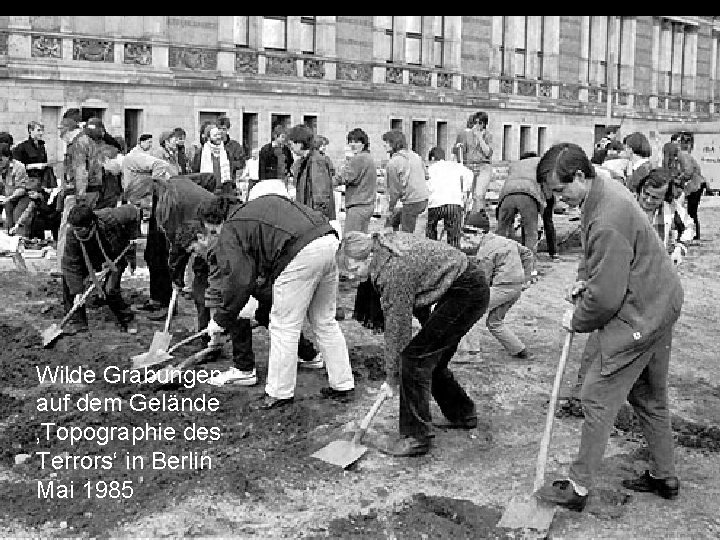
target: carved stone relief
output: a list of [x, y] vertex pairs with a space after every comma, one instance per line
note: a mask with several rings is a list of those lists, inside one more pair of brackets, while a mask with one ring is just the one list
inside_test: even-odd
[[124, 46], [124, 63], [127, 64], [148, 65], [152, 65], [152, 48], [150, 45], [138, 43], [126, 43]]
[[370, 82], [372, 79], [372, 69], [369, 65], [345, 63], [339, 63], [337, 67], [337, 79], [342, 80], [366, 82]]
[[62, 42], [60, 38], [54, 37], [41, 36], [32, 36], [31, 45], [31, 57], [52, 58], [62, 58]]
[[114, 44], [110, 41], [86, 39], [73, 39], [73, 59], [78, 60], [82, 60], [102, 62], [113, 62], [114, 58]]
[[199, 48], [193, 48], [175, 47], [171, 46], [169, 49], [169, 66], [173, 68], [185, 68], [195, 70], [217, 70], [217, 51], [213, 51]]

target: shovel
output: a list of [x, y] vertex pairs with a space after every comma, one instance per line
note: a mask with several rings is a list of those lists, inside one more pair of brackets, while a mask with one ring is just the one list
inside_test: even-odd
[[537, 459], [535, 479], [532, 494], [528, 497], [514, 497], [496, 526], [513, 529], [524, 529], [528, 528], [540, 531], [546, 531], [550, 528], [556, 509], [555, 505], [539, 499], [535, 494], [543, 485], [549, 444], [551, 439], [553, 424], [558, 396], [574, 333], [569, 331], [566, 336], [553, 387], [546, 418], [546, 425]]
[[[88, 288], [77, 303], [75, 303], [69, 312], [65, 316], [59, 324], [55, 323], [42, 332], [43, 340], [43, 347], [48, 348], [56, 339], [62, 335], [63, 327], [77, 310], [84, 305], [88, 297], [95, 289], [95, 283], [100, 281], [111, 271], [107, 268], [102, 270], [98, 276], [97, 280], [93, 280], [93, 282]], [[132, 241], [120, 254], [114, 261], [116, 265], [132, 245]]]
[[358, 429], [351, 440], [339, 440], [333, 441], [310, 456], [331, 464], [346, 468], [358, 460], [367, 451], [367, 447], [360, 444], [361, 440], [368, 428], [370, 423], [384, 401], [388, 396], [387, 391], [381, 391], [379, 395], [366, 415], [362, 420]]
[[161, 362], [166, 359], [164, 354], [167, 350], [172, 339], [172, 334], [168, 332], [170, 324], [176, 304], [178, 293], [178, 289], [174, 286], [168, 309], [164, 330], [155, 332], [149, 349], [147, 353], [145, 365], [153, 365]]
[[192, 335], [181, 341], [166, 351], [164, 350], [158, 350], [153, 358], [151, 357], [149, 352], [139, 354], [132, 357], [132, 368], [135, 369], [152, 366], [173, 358], [172, 353], [179, 348], [189, 343], [202, 336], [207, 334], [207, 328], [201, 331]]

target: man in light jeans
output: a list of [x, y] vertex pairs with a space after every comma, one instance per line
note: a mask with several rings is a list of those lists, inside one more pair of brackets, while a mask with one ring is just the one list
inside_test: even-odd
[[297, 372], [297, 350], [301, 327], [307, 317], [309, 332], [325, 360], [330, 386], [320, 390], [323, 397], [346, 401], [353, 395], [354, 381], [346, 344], [335, 315], [338, 281], [338, 271], [335, 256], [339, 243], [337, 232], [321, 213], [279, 194], [268, 192], [241, 205], [231, 210], [223, 225], [214, 248], [209, 279], [211, 290], [220, 290], [221, 301], [208, 325], [212, 343], [231, 326], [255, 289], [262, 283], [273, 284], [273, 300], [269, 321], [270, 347], [266, 391], [259, 406], [262, 410], [280, 407], [293, 402]]

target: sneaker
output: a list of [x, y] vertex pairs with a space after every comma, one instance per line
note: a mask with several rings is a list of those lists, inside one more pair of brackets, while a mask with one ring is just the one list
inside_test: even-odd
[[343, 308], [339, 306], [336, 309], [335, 320], [336, 320], [340, 321], [345, 319], [345, 312]]
[[302, 358], [298, 357], [297, 361], [298, 367], [306, 369], [322, 369], [325, 367], [325, 363], [321, 353], [318, 352], [314, 359], [308, 360], [303, 360]]
[[257, 408], [263, 410], [268, 410], [282, 407], [294, 403], [294, 397], [286, 398], [276, 398], [271, 396], [265, 393], [258, 402]]
[[662, 479], [653, 477], [647, 469], [643, 475], [636, 478], [622, 481], [623, 487], [638, 492], [652, 492], [666, 499], [671, 500], [677, 498], [679, 490], [679, 483], [678, 478], [674, 476]]
[[559, 505], [574, 511], [581, 512], [586, 506], [589, 495], [581, 495], [576, 492], [572, 482], [568, 479], [555, 481], [550, 485], [546, 485], [540, 488], [536, 493], [537, 497], [545, 501]]
[[241, 386], [251, 386], [257, 384], [256, 368], [249, 371], [241, 371], [235, 367], [231, 367], [226, 371], [208, 379], [207, 383], [213, 386], [222, 386], [226, 384], [229, 384]]

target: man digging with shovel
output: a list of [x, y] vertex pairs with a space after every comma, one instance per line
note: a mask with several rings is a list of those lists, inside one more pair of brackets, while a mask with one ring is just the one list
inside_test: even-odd
[[[120, 255], [132, 240], [136, 239], [139, 229], [139, 211], [132, 205], [126, 205], [94, 211], [87, 205], [77, 205], [70, 210], [67, 220], [69, 226], [62, 263], [63, 302], [67, 314], [84, 291], [84, 282], [87, 276], [96, 281], [95, 272], [105, 265], [111, 270], [105, 284], [95, 283], [97, 292], [105, 301], [117, 319], [122, 330], [131, 333], [137, 332], [133, 313], [122, 297], [120, 287], [121, 276], [130, 261], [131, 269], [135, 266], [133, 249], [115, 264], [113, 260]], [[81, 306], [63, 332], [70, 335], [88, 330], [86, 308]]]
[[554, 170], [548, 177], [549, 187], [568, 205], [581, 207], [581, 229], [583, 249], [576, 282], [571, 293], [575, 299], [575, 307], [564, 314], [563, 325], [569, 332], [592, 332], [589, 338], [596, 340], [590, 366], [584, 380], [580, 396], [585, 417], [578, 455], [567, 477], [542, 487], [536, 494], [542, 499], [578, 511], [584, 509], [619, 409], [627, 399], [636, 412], [653, 459], [653, 469], [634, 479], [623, 481], [623, 486], [634, 491], [651, 492], [669, 500], [677, 497], [679, 485], [675, 470], [673, 440], [668, 407], [668, 371], [674, 325], [680, 314], [683, 301], [683, 289], [672, 262], [665, 252], [651, 223], [630, 192], [618, 184], [596, 175], [590, 161], [578, 145], [566, 143]]

